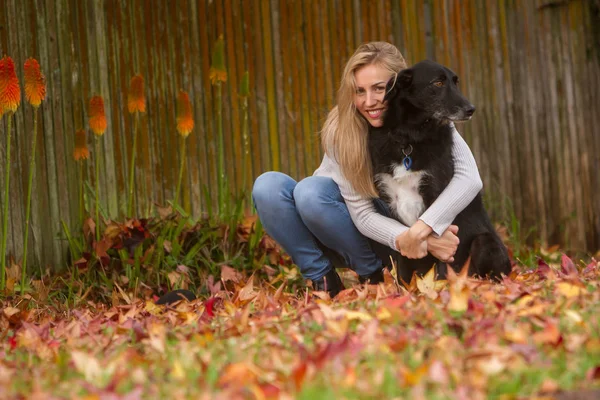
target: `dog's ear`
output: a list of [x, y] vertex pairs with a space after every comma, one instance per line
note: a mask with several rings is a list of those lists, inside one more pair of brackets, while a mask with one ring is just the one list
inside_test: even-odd
[[398, 75], [398, 79], [397, 77], [398, 83], [395, 85], [401, 87], [399, 88], [404, 88], [408, 87], [412, 83], [413, 77], [413, 73], [412, 69], [403, 69]]
[[394, 76], [387, 82], [385, 95], [384, 97], [384, 101], [389, 101], [394, 98], [395, 98], [398, 93], [398, 91], [397, 76]]

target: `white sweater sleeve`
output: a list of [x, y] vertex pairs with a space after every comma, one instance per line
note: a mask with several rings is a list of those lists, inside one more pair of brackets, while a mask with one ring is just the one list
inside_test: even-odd
[[[454, 143], [452, 151], [455, 171], [451, 181], [438, 198], [419, 218], [428, 225], [438, 234], [442, 234], [456, 217], [473, 199], [481, 189], [482, 185], [474, 158], [468, 146], [457, 131], [453, 127], [453, 137]], [[364, 235], [397, 251], [395, 240], [397, 236], [406, 231], [408, 227], [393, 219], [384, 216], [377, 212], [373, 203], [373, 199], [356, 192], [350, 183], [343, 177], [339, 165], [326, 154], [319, 168], [315, 171], [314, 176], [330, 176], [339, 187], [353, 221], [358, 230]]]
[[467, 144], [457, 131], [453, 125], [453, 144], [452, 153], [454, 161], [454, 172], [453, 177], [448, 185], [426, 211], [419, 218], [433, 229], [436, 234], [441, 235], [449, 226], [459, 213], [463, 211], [472, 201], [481, 190], [483, 186], [479, 173], [475, 159]]
[[331, 177], [339, 187], [351, 217], [358, 230], [364, 235], [397, 251], [395, 243], [395, 238], [402, 233], [409, 229], [408, 227], [393, 219], [384, 216], [376, 211], [372, 198], [362, 195], [354, 190], [350, 182], [345, 179], [340, 170], [339, 164], [327, 155], [325, 155], [321, 165], [315, 172], [314, 175]]

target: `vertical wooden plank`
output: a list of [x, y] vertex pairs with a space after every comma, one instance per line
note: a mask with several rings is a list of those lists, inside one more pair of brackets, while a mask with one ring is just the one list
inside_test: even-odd
[[177, 41], [179, 45], [176, 49], [181, 58], [181, 64], [180, 68], [182, 80], [182, 85], [191, 95], [195, 124], [194, 130], [190, 136], [188, 136], [186, 146], [186, 154], [180, 156], [185, 158], [185, 168], [182, 180], [182, 191], [181, 198], [186, 210], [194, 215], [200, 215], [200, 207], [199, 172], [200, 168], [199, 163], [199, 158], [192, 156], [197, 149], [197, 143], [202, 124], [201, 121], [202, 115], [196, 111], [195, 103], [196, 105], [201, 93], [196, 91], [194, 86], [193, 65], [193, 58], [190, 38], [192, 37], [190, 26], [190, 20], [194, 18], [189, 9], [189, 1], [184, 1], [176, 9], [176, 18], [178, 29]]
[[584, 248], [586, 240], [584, 227], [585, 225], [585, 212], [583, 202], [582, 184], [575, 184], [575, 182], [581, 182], [582, 173], [580, 160], [582, 152], [578, 138], [577, 116], [578, 112], [578, 107], [574, 79], [573, 54], [572, 52], [574, 44], [572, 40], [573, 36], [573, 32], [568, 20], [568, 12], [561, 13], [561, 37], [563, 44], [565, 73], [564, 77], [567, 105], [568, 131], [568, 139], [573, 177], [572, 184], [570, 190], [574, 196], [573, 210], [575, 213], [574, 219], [573, 246], [580, 249]]
[[309, 165], [309, 169], [315, 168], [316, 154], [315, 150], [318, 145], [316, 138], [317, 127], [318, 121], [317, 117], [318, 97], [316, 90], [320, 85], [319, 80], [320, 74], [317, 74], [315, 66], [320, 66], [320, 58], [315, 49], [316, 34], [315, 23], [313, 16], [313, 10], [311, 4], [307, 4], [303, 11], [305, 14], [305, 22], [304, 26], [306, 53], [307, 57], [305, 66], [308, 70], [307, 91], [309, 102], [308, 112], [310, 116], [309, 128], [308, 135], [305, 136], [306, 150], [309, 154], [311, 161]]
[[[125, 57], [126, 53], [130, 59], [133, 52], [128, 39], [129, 35], [122, 35], [123, 30], [121, 16], [124, 14], [117, 1], [113, 0], [107, 3], [102, 11], [106, 16], [107, 23], [105, 33], [107, 39], [106, 60], [111, 72], [106, 83], [106, 91], [109, 95], [110, 103], [105, 97], [105, 109], [110, 109], [112, 117], [111, 122], [111, 136], [113, 140], [113, 155], [109, 161], [114, 167], [116, 185], [109, 190], [116, 192], [118, 204], [117, 215], [122, 216], [126, 214], [127, 200], [129, 196], [127, 186], [129, 171], [131, 149], [133, 144], [131, 133], [125, 125], [129, 125], [129, 115], [124, 97], [127, 92], [127, 81], [128, 69], [123, 64], [119, 65], [117, 57]], [[130, 66], [133, 60], [128, 60]]]
[[402, 20], [402, 15], [401, 2], [393, 0], [389, 0], [391, 4], [391, 11], [393, 44], [395, 44], [405, 57], [405, 48], [406, 48], [404, 40], [404, 28]]
[[244, 35], [246, 43], [246, 51], [247, 67], [249, 72], [251, 96], [249, 100], [249, 113], [254, 117], [250, 119], [250, 142], [252, 150], [252, 155], [253, 173], [255, 177], [266, 171], [270, 163], [266, 160], [270, 155], [263, 153], [263, 142], [261, 139], [259, 119], [259, 114], [262, 114], [262, 109], [259, 105], [260, 94], [258, 90], [259, 86], [259, 71], [256, 66], [256, 62], [258, 55], [255, 50], [256, 37], [255, 37], [257, 30], [253, 29], [255, 18], [254, 19], [255, 9], [251, 6], [250, 2], [242, 1], [244, 24]]
[[[272, 22], [270, 16], [269, 2], [263, 0], [261, 3], [261, 11], [262, 29], [264, 52], [264, 59], [266, 94], [268, 123], [267, 127], [269, 135], [269, 144], [272, 161], [271, 168], [278, 171], [288, 167], [281, 161], [280, 142], [281, 138], [278, 134], [278, 121], [276, 99], [276, 88], [273, 55], [273, 39]], [[281, 148], [285, 148], [285, 143], [282, 143]]]
[[63, 126], [61, 138], [63, 142], [62, 146], [63, 168], [63, 172], [65, 179], [63, 190], [64, 203], [69, 207], [65, 210], [66, 215], [64, 217], [65, 222], [71, 225], [72, 232], [81, 227], [81, 223], [77, 217], [78, 213], [72, 211], [78, 209], [79, 199], [78, 194], [79, 186], [77, 176], [77, 170], [72, 154], [74, 146], [75, 118], [72, 111], [74, 107], [74, 102], [77, 101], [74, 97], [73, 84], [73, 65], [70, 58], [71, 53], [72, 43], [70, 32], [72, 32], [69, 4], [66, 2], [56, 2], [56, 28], [59, 64], [60, 84], [62, 101], [58, 112], [63, 114]]
[[[56, 99], [48, 99], [45, 105], [48, 111], [43, 114], [44, 124], [44, 140], [46, 152], [47, 189], [49, 197], [49, 211], [48, 230], [43, 233], [54, 239], [60, 231], [60, 226], [59, 189], [57, 171], [57, 153], [54, 138], [55, 132], [52, 128], [54, 124], [55, 109]], [[49, 71], [53, 71], [50, 58], [51, 56], [51, 49], [49, 31], [46, 16], [47, 12], [44, 1], [36, 0], [36, 20], [38, 33], [40, 54], [40, 64], [44, 71], [48, 71], [46, 74], [48, 92], [51, 98], [58, 96], [59, 86], [56, 86], [54, 82], [55, 76]], [[59, 240], [52, 240], [52, 253], [43, 255], [46, 263], [60, 269], [60, 265], [63, 247]]]
[[107, 213], [113, 217], [118, 215], [119, 206], [118, 204], [119, 198], [117, 190], [111, 190], [111, 188], [116, 188], [117, 183], [114, 163], [115, 155], [115, 150], [112, 125], [114, 120], [112, 110], [110, 106], [112, 99], [108, 84], [109, 80], [108, 75], [108, 64], [106, 36], [106, 25], [105, 14], [102, 5], [104, 0], [95, 0], [93, 8], [93, 15], [95, 19], [95, 34], [97, 57], [98, 60], [99, 90], [103, 97], [105, 102], [105, 109], [108, 126], [106, 132], [102, 137], [104, 146], [103, 153], [104, 166], [102, 170], [105, 176], [105, 193]]
[[[175, 32], [176, 26], [173, 20], [174, 8], [165, 3], [161, 11], [159, 18], [165, 38], [162, 42], [161, 55], [161, 66], [163, 67], [166, 93], [167, 97], [174, 100], [167, 104], [166, 120], [171, 134], [167, 135], [168, 153], [162, 155], [168, 159], [167, 172], [167, 197], [165, 201], [173, 200], [178, 180], [178, 174], [180, 163], [180, 137], [176, 130], [176, 99], [181, 86], [181, 77], [177, 63], [177, 59], [175, 47], [175, 35], [170, 32]], [[190, 101], [194, 101], [193, 95], [190, 95]], [[183, 88], [189, 94], [189, 89]]]
[[286, 155], [288, 168], [287, 173], [295, 179], [299, 179], [296, 145], [296, 141], [297, 133], [295, 129], [295, 121], [297, 117], [292, 100], [293, 93], [292, 82], [292, 69], [293, 59], [295, 55], [291, 50], [293, 40], [291, 30], [292, 26], [291, 22], [288, 18], [288, 2], [282, 0], [278, 0], [277, 7], [280, 21], [274, 22], [274, 36], [278, 38], [275, 54], [275, 59], [277, 62], [276, 68], [278, 72], [277, 92], [278, 94], [278, 112], [282, 117], [279, 121], [281, 140], [283, 151]]
[[203, 64], [204, 60], [201, 57], [200, 39], [201, 21], [202, 21], [197, 2], [189, 1], [190, 10], [191, 42], [193, 81], [193, 87], [196, 94], [194, 104], [194, 114], [198, 123], [196, 133], [189, 143], [190, 157], [196, 159], [199, 167], [197, 171], [192, 172], [192, 183], [193, 197], [201, 199], [197, 204], [197, 215], [201, 215], [202, 205], [206, 210], [208, 205], [204, 203], [203, 191], [202, 186], [210, 184], [209, 167], [209, 160], [207, 156], [207, 132], [209, 124], [206, 113], [206, 96], [199, 93], [204, 94], [210, 92], [209, 88], [205, 87], [204, 83]]
[[[243, 54], [237, 54], [237, 40], [234, 30], [234, 26], [238, 25], [235, 19], [232, 4], [232, 0], [224, 0], [226, 51], [228, 78], [227, 86], [230, 108], [231, 111], [229, 116], [230, 124], [230, 130], [229, 135], [231, 144], [230, 149], [229, 158], [233, 173], [230, 177], [230, 187], [234, 192], [241, 186], [243, 170], [242, 167], [243, 153], [242, 155], [243, 141], [241, 135], [240, 101], [238, 96], [240, 79], [243, 73], [243, 58]], [[276, 71], [281, 75], [281, 68], [276, 68]], [[277, 19], [277, 14], [272, 17]]]
[[[25, 224], [25, 212], [24, 201], [27, 182], [29, 151], [31, 144], [31, 130], [25, 133], [25, 116], [31, 115], [31, 107], [25, 100], [23, 95], [17, 111], [1, 118], [7, 122], [11, 118], [11, 141], [9, 175], [9, 186], [8, 199], [3, 199], [9, 203], [8, 212], [9, 223], [7, 232], [8, 236], [6, 252], [7, 257], [13, 257], [19, 263], [23, 255], [23, 244]], [[23, 22], [19, 17], [17, 2], [13, 1], [6, 5], [7, 18], [11, 26], [8, 44], [8, 53], [0, 55], [0, 57], [9, 56], [13, 60], [20, 87], [23, 93], [23, 67], [25, 48], [22, 37], [18, 34], [20, 26]], [[6, 164], [5, 158], [1, 167], [4, 176]], [[5, 187], [3, 184], [2, 191], [3, 196]], [[5, 130], [5, 136], [9, 133]]]
[[[301, 57], [302, 30], [298, 29], [295, 5], [284, 0], [287, 10], [287, 17], [290, 40], [290, 55], [284, 58], [290, 60], [291, 64], [289, 68], [290, 73], [292, 101], [291, 110], [293, 121], [293, 127], [295, 140], [291, 145], [295, 145], [290, 152], [296, 154], [298, 166], [298, 174], [295, 178], [303, 177], [311, 174], [311, 166], [307, 164], [307, 148], [305, 145], [303, 129], [303, 111], [305, 106], [302, 100], [302, 81], [304, 74], [302, 67], [303, 63]], [[292, 53], [294, 56], [293, 60], [291, 57]]]

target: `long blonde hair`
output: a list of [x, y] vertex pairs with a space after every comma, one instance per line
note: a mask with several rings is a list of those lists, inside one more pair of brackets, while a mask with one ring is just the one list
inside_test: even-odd
[[348, 61], [344, 69], [337, 98], [337, 104], [329, 113], [321, 132], [322, 145], [325, 152], [339, 164], [342, 173], [356, 191], [365, 196], [377, 197], [377, 193], [373, 182], [371, 160], [369, 155], [367, 138], [368, 132], [368, 122], [357, 112], [354, 102], [354, 95], [356, 90], [355, 73], [358, 69], [368, 65], [374, 64], [388, 70], [391, 76], [406, 68], [406, 63], [400, 51], [392, 44], [385, 42], [371, 42], [359, 46], [355, 52]]

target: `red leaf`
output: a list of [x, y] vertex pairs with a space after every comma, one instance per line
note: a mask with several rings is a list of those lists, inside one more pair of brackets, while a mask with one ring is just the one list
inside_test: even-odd
[[538, 266], [536, 271], [537, 275], [541, 278], [548, 278], [548, 276], [551, 272], [552, 271], [548, 264], [541, 258], [538, 258]]
[[10, 346], [11, 350], [13, 350], [17, 347], [17, 343], [16, 336], [11, 336], [8, 341]]
[[576, 267], [572, 260], [567, 256], [564, 254], [562, 254], [561, 261], [561, 269], [563, 273], [567, 275], [578, 276], [578, 272]]
[[213, 316], [214, 318], [214, 308], [215, 302], [217, 298], [216, 297], [212, 297], [208, 299], [207, 299], [204, 304], [205, 306], [205, 311], [208, 316], [212, 318]]
[[304, 381], [304, 379], [306, 375], [307, 369], [307, 365], [306, 361], [302, 361], [298, 366], [296, 366], [292, 372], [292, 376], [295, 386], [296, 390], [300, 390]]
[[407, 295], [409, 294], [399, 297], [389, 297], [384, 300], [385, 305], [392, 308], [400, 308], [406, 304], [411, 299], [411, 295]]
[[589, 380], [600, 380], [600, 365], [596, 365], [588, 370], [586, 374], [586, 378]]

